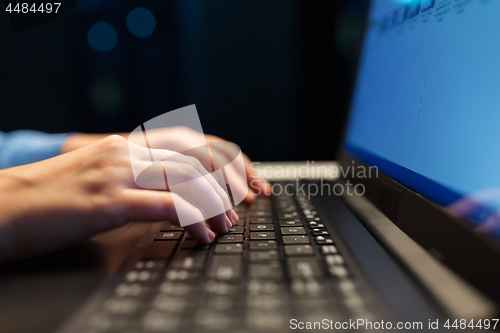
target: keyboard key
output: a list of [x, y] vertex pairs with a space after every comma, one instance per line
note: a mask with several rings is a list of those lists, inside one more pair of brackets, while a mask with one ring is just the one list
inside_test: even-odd
[[[330, 300], [322, 299], [312, 299], [308, 297], [305, 297], [294, 302], [293, 304], [299, 318], [312, 316], [320, 316], [319, 322], [324, 318], [334, 318], [340, 320], [340, 314], [337, 307], [335, 298], [331, 297]], [[295, 280], [291, 282], [293, 284]], [[317, 321], [316, 319], [311, 321]]]
[[281, 230], [281, 234], [286, 235], [291, 235], [296, 234], [305, 235], [306, 233], [305, 229], [302, 227], [282, 227]]
[[133, 298], [142, 300], [146, 297], [150, 290], [150, 288], [146, 286], [142, 285], [138, 283], [123, 283], [119, 285], [118, 285], [115, 290], [115, 295], [121, 298], [127, 297], [129, 298]]
[[323, 223], [319, 223], [314, 221], [310, 222], [307, 224], [312, 228], [325, 228], [324, 224]]
[[314, 279], [309, 279], [305, 280], [297, 278], [292, 280], [291, 287], [292, 291], [295, 295], [307, 298], [308, 299], [318, 297], [324, 297], [327, 292], [326, 287]]
[[160, 276], [158, 272], [142, 271], [138, 271], [134, 270], [129, 272], [125, 275], [125, 281], [129, 283], [152, 283], [158, 280], [159, 276]]
[[254, 225], [250, 225], [250, 231], [274, 231], [274, 225], [272, 224], [252, 224]]
[[182, 245], [181, 249], [186, 250], [207, 250], [210, 248], [210, 244], [202, 244], [195, 240], [185, 240], [183, 244]]
[[291, 235], [284, 235], [286, 236], [282, 236], [283, 240], [283, 243], [288, 245], [289, 243], [290, 245], [297, 244], [309, 244], [310, 242], [308, 236], [302, 235], [293, 236]]
[[330, 235], [328, 231], [323, 229], [318, 228], [314, 228], [313, 230], [312, 228], [312, 234], [316, 236], [328, 236]]
[[[229, 229], [228, 235], [229, 234], [243, 234], [244, 232], [244, 226], [242, 225], [236, 225]], [[237, 222], [240, 223], [240, 222], [241, 221]]]
[[262, 280], [252, 279], [248, 282], [247, 287], [248, 293], [252, 295], [273, 295], [276, 297], [278, 297], [286, 295], [286, 290], [284, 285], [271, 280]]
[[338, 287], [341, 292], [347, 297], [350, 297], [355, 295], [356, 293], [356, 287], [352, 280], [348, 279], [343, 279], [338, 283]]
[[169, 231], [182, 231], [185, 229], [181, 227], [170, 223], [164, 223], [161, 227], [160, 231], [164, 232]]
[[339, 252], [338, 251], [337, 248], [333, 245], [325, 245], [321, 246], [321, 251], [323, 255], [331, 254], [335, 254]]
[[251, 205], [250, 206], [249, 211], [252, 212], [264, 210], [269, 210], [272, 208], [272, 204], [270, 200], [265, 202], [260, 202], [256, 201]]
[[253, 217], [255, 218], [250, 218], [250, 224], [268, 224], [273, 223], [273, 219], [270, 217], [263, 217], [257, 218]]
[[185, 250], [178, 252], [172, 260], [171, 267], [176, 269], [180, 269], [196, 271], [200, 271], [204, 269], [208, 252], [206, 251], [199, 251], [193, 250], [191, 251]]
[[142, 260], [138, 262], [137, 262], [134, 269], [139, 270], [159, 271], [163, 269], [164, 269], [166, 265], [166, 261], [164, 260]]
[[239, 254], [243, 253], [243, 244], [239, 243], [230, 243], [228, 244], [217, 244], [215, 248], [215, 253], [218, 254]]
[[263, 217], [272, 217], [272, 212], [270, 211], [261, 210], [257, 211], [251, 211], [250, 213], [250, 217], [258, 217], [256, 218]]
[[181, 323], [180, 317], [172, 314], [167, 314], [166, 313], [155, 310], [147, 314], [142, 321], [144, 331], [151, 331], [156, 332], [166, 330], [174, 331], [178, 329]]
[[156, 241], [152, 243], [151, 244], [146, 252], [143, 256], [143, 259], [166, 259], [170, 257], [173, 253], [176, 246], [177, 246], [178, 242], [174, 241]]
[[262, 311], [264, 312], [273, 311], [279, 310], [285, 307], [284, 300], [277, 298], [272, 295], [250, 295], [247, 299], [247, 304], [249, 308]]
[[[246, 322], [252, 332], [276, 332], [282, 330], [288, 323], [290, 316], [283, 312], [281, 302], [271, 299], [262, 299], [257, 302], [258, 309], [255, 311], [249, 311], [247, 314]], [[265, 310], [271, 308], [271, 306], [274, 306], [273, 311]]]
[[272, 250], [268, 251], [262, 251], [250, 252], [249, 255], [249, 261], [252, 262], [258, 262], [263, 261], [276, 260], [279, 258], [278, 253], [276, 250]]
[[190, 271], [182, 269], [171, 269], [166, 272], [165, 277], [166, 280], [172, 282], [198, 283], [201, 279], [202, 277], [200, 273], [196, 271]]
[[238, 214], [243, 213], [247, 211], [247, 207], [244, 205], [238, 205], [233, 208], [236, 213]]
[[296, 219], [292, 220], [279, 220], [279, 223], [281, 227], [294, 226], [303, 226], [303, 222], [299, 219]]
[[276, 241], [271, 240], [269, 241], [251, 241], [250, 243], [250, 247], [249, 249], [253, 251], [256, 250], [276, 250], [277, 248], [277, 246]]
[[162, 240], [177, 240], [181, 238], [183, 232], [177, 231], [174, 232], [161, 232], [156, 235], [155, 240], [155, 241]]
[[344, 266], [336, 265], [332, 265], [334, 266], [329, 266], [328, 270], [330, 274], [331, 275], [338, 278], [344, 278], [348, 276], [349, 275], [347, 270]]
[[223, 235], [219, 235], [217, 241], [219, 243], [242, 243], [244, 239], [243, 234], [235, 234], [227, 235], [229, 234], [225, 234]]
[[259, 280], [269, 280], [278, 282], [283, 280], [283, 276], [281, 267], [278, 261], [274, 261], [267, 264], [250, 264], [248, 267], [248, 273], [249, 277]]
[[334, 241], [330, 238], [328, 236], [328, 238], [321, 236], [317, 236], [315, 239], [317, 244], [321, 245], [334, 244]]
[[160, 294], [154, 299], [153, 303], [153, 307], [158, 310], [164, 311], [168, 313], [177, 314], [182, 312], [186, 310], [189, 306], [189, 302], [185, 299], [178, 297], [174, 297], [167, 295]]
[[235, 281], [239, 280], [242, 276], [242, 256], [214, 256], [210, 267], [208, 273], [208, 277], [220, 281]]
[[274, 232], [251, 232], [250, 235], [250, 239], [253, 240], [262, 240], [275, 239], [276, 237]]
[[289, 207], [285, 208], [278, 208], [276, 211], [276, 215], [278, 218], [279, 219], [283, 219], [284, 214], [292, 214], [296, 216], [297, 217], [299, 216], [298, 212], [299, 212], [297, 208], [295, 207]]
[[204, 284], [204, 291], [208, 294], [209, 298], [215, 298], [219, 296], [223, 296], [227, 299], [232, 298], [238, 298], [242, 293], [242, 289], [240, 285], [231, 283], [218, 281], [210, 279]]
[[231, 313], [216, 311], [212, 305], [208, 308], [202, 308], [198, 311], [194, 317], [194, 321], [198, 327], [193, 331], [191, 326], [189, 326], [190, 330], [188, 331], [203, 332], [231, 332], [238, 331], [238, 329], [241, 325], [241, 319], [235, 318]]
[[344, 264], [344, 260], [343, 259], [340, 255], [336, 254], [337, 255], [329, 255], [325, 256], [325, 260], [328, 266], [329, 265], [340, 265]]
[[287, 259], [289, 276], [292, 278], [302, 278], [306, 279], [315, 278], [321, 278], [324, 274], [317, 260], [313, 258], [303, 257], [288, 257]]
[[296, 212], [292, 212], [294, 213], [285, 213], [279, 214], [277, 215], [278, 219], [294, 219], [298, 217], [300, 215]]
[[314, 251], [311, 245], [285, 245], [284, 248], [285, 254], [288, 256], [303, 256], [314, 255]]

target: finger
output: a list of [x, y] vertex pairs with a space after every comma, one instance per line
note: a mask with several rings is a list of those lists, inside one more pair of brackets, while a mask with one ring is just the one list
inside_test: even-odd
[[246, 181], [246, 175], [242, 167], [242, 170], [237, 170], [235, 167], [227, 157], [215, 149], [211, 151], [212, 159], [216, 170], [221, 170], [218, 172], [222, 173], [222, 170], [225, 174], [225, 178], [224, 182], [229, 184], [230, 190], [233, 197], [235, 203], [239, 203], [243, 199], [248, 197], [252, 200], [255, 195], [254, 193], [249, 191]]
[[272, 187], [270, 183], [261, 177], [257, 169], [255, 168], [250, 159], [243, 154], [245, 162], [245, 168], [247, 175], [248, 184], [250, 189], [259, 195], [262, 194], [267, 196], [271, 195], [272, 191]]
[[[192, 165], [197, 169], [200, 174], [202, 174], [222, 199], [226, 215], [232, 223], [232, 225], [236, 224], [239, 219], [239, 217], [235, 211], [231, 208], [232, 204], [229, 198], [228, 194], [224, 188], [222, 187], [220, 182], [215, 179], [214, 175], [218, 175], [220, 173], [208, 173], [204, 166], [197, 158], [185, 156]], [[225, 185], [225, 180], [221, 183]]]
[[[205, 213], [205, 218], [209, 218], [210, 225], [218, 232], [227, 232], [230, 227], [238, 220], [238, 216], [231, 210], [231, 204], [227, 195], [215, 180], [206, 171], [199, 162], [196, 168], [193, 163], [196, 159], [183, 156], [179, 160], [190, 162], [193, 164], [172, 162], [156, 162], [152, 164], [145, 161], [133, 161], [142, 171], [135, 181], [135, 185], [143, 189], [168, 190], [187, 197]], [[200, 221], [198, 220], [194, 221], [187, 219], [182, 214], [179, 218], [185, 225]], [[199, 170], [204, 173], [204, 176], [200, 174]], [[142, 166], [143, 163], [146, 167]]]
[[[250, 190], [257, 194], [270, 195], [272, 191], [272, 187], [269, 183], [259, 176], [259, 172], [256, 170], [248, 156], [241, 151], [243, 158], [246, 174], [246, 180]], [[228, 143], [226, 144], [217, 144], [211, 145], [212, 153], [220, 154], [226, 157], [227, 159], [232, 160], [238, 154], [234, 150], [239, 150], [236, 145], [214, 136], [206, 135], [207, 142], [217, 142]], [[254, 196], [250, 195], [251, 196], [247, 196], [246, 200], [253, 200]]]
[[[178, 217], [179, 213], [189, 217], [193, 220], [203, 221], [191, 225], [186, 228], [194, 239], [202, 243], [211, 243], [216, 235], [210, 230], [206, 226], [203, 215], [200, 210], [181, 197], [174, 193], [162, 191], [156, 191], [136, 189], [124, 189], [121, 194], [121, 200], [125, 207], [125, 217], [129, 220], [141, 220], [152, 221], [167, 220], [176, 224], [180, 225]], [[174, 206], [174, 196], [176, 203]]]
[[[189, 181], [198, 177], [204, 177], [208, 183], [222, 200], [224, 207], [223, 211], [227, 211], [231, 209], [231, 203], [227, 194], [214, 178], [204, 168], [200, 163], [195, 163], [196, 159], [182, 155], [182, 158], [169, 158], [164, 162], [158, 162], [152, 163], [145, 161], [134, 161], [134, 164], [142, 171], [135, 180], [135, 184], [129, 184], [129, 186], [137, 187], [145, 189], [166, 190], [170, 190], [170, 186]], [[191, 164], [194, 175], [188, 174], [183, 169], [185, 164]], [[167, 178], [166, 182], [164, 172], [166, 172]], [[206, 186], [206, 183], [201, 184]], [[167, 167], [165, 170], [165, 164]]]
[[[174, 162], [191, 164], [198, 172], [200, 174], [206, 178], [206, 179], [221, 198], [223, 200], [224, 208], [229, 218], [232, 219], [238, 220], [238, 217], [231, 208], [232, 206], [231, 202], [225, 189], [220, 184], [225, 184], [223, 178], [219, 181], [214, 178], [220, 173], [212, 173], [208, 171], [206, 167], [197, 157], [191, 156], [187, 156], [179, 153], [168, 157], [165, 161], [169, 161]], [[210, 161], [207, 162], [210, 163]]]
[[[164, 167], [168, 182], [168, 189], [173, 192], [187, 196], [198, 206], [204, 211], [204, 214], [213, 230], [224, 233], [228, 232], [232, 225], [232, 223], [224, 212], [231, 208], [228, 198], [224, 191], [220, 189], [221, 194], [218, 193], [207, 179], [210, 175], [203, 176], [198, 171], [196, 167], [191, 164], [171, 162], [163, 162]], [[224, 205], [224, 200], [227, 200], [227, 206]]]
[[[204, 244], [208, 244], [212, 242], [215, 238], [215, 234], [212, 230], [208, 229], [208, 228], [205, 222], [199, 222], [185, 227], [186, 231], [191, 235], [191, 237], [199, 242]], [[208, 239], [206, 235], [206, 234], [208, 234]]]

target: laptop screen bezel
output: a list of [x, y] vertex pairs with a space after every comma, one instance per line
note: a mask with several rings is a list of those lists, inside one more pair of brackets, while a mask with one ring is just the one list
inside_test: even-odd
[[[452, 215], [444, 207], [439, 205], [394, 179], [384, 174], [379, 170], [377, 178], [354, 178], [348, 174], [340, 181], [363, 184], [366, 190], [365, 196], [399, 228], [435, 257], [494, 300], [500, 304], [500, 289], [497, 284], [500, 279], [500, 242], [478, 232], [474, 230], [470, 222]], [[357, 66], [351, 81], [350, 101], [349, 106], [345, 115], [342, 139], [337, 150], [336, 160], [340, 163], [340, 170], [359, 166], [368, 167], [371, 166], [345, 149], [346, 132], [349, 115], [353, 102], [355, 85], [367, 27], [367, 20], [372, 0], [366, 2], [363, 32], [358, 49]]]

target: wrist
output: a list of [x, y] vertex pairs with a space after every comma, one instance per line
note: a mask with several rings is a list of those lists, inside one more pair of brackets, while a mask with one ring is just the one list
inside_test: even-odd
[[[19, 203], [15, 203], [16, 198], [23, 197], [19, 192], [22, 186], [22, 183], [27, 182], [16, 175], [16, 172], [12, 172], [13, 169], [8, 169], [0, 171], [0, 201], [2, 205], [0, 209], [0, 263], [11, 261], [13, 258], [14, 239], [13, 235], [16, 231], [14, 226], [17, 214], [16, 211], [19, 212], [18, 207]], [[15, 169], [23, 167], [16, 167]]]

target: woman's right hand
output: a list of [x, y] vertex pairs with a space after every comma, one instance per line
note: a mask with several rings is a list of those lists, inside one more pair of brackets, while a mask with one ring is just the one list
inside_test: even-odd
[[[166, 190], [145, 190], [137, 186], [133, 175], [127, 139], [114, 135], [84, 147], [45, 161], [0, 171], [0, 261], [8, 261], [28, 257], [64, 247], [94, 235], [122, 225], [129, 221], [150, 221], [167, 220], [179, 224], [178, 215], [187, 216], [193, 221], [205, 221], [204, 210], [214, 206], [223, 213], [206, 219], [212, 230], [208, 229], [205, 222], [201, 222], [189, 225], [185, 228], [193, 238], [203, 243], [212, 242], [215, 236], [214, 232], [225, 233], [238, 219], [238, 215], [232, 210], [227, 194], [195, 158], [173, 153], [176, 159], [162, 164], [167, 173], [185, 181], [192, 179], [203, 179], [195, 182], [195, 187], [186, 187], [180, 195]], [[147, 163], [149, 153], [145, 148], [137, 147], [145, 150], [134, 156], [132, 163]], [[146, 156], [143, 162], [141, 155]]]

